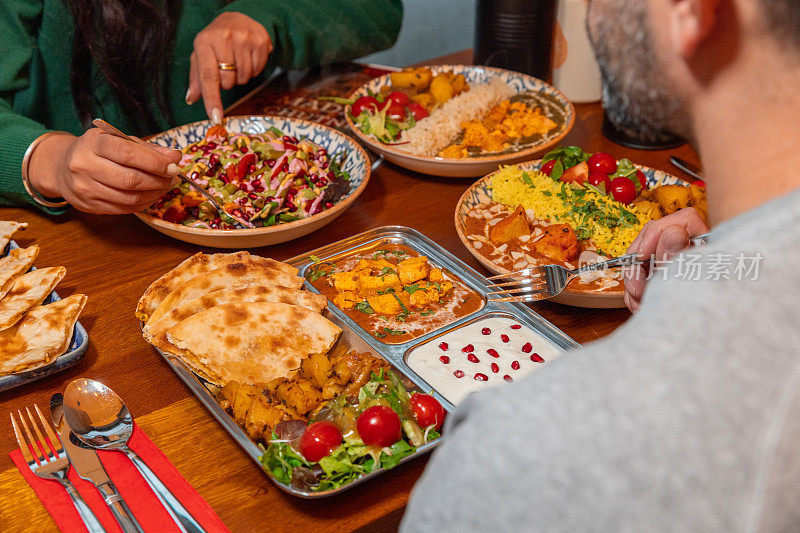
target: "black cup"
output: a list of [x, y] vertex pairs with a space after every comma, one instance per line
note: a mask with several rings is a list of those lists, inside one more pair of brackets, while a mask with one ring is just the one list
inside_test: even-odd
[[617, 127], [608, 117], [604, 110], [603, 122], [601, 131], [605, 137], [612, 141], [627, 147], [643, 150], [659, 150], [675, 148], [685, 144], [686, 140], [671, 133], [667, 132], [658, 132], [652, 135], [652, 138], [646, 139], [636, 137]]
[[524, 73], [543, 80], [551, 81], [552, 73], [551, 59], [553, 37], [556, 14], [556, 0], [478, 0], [476, 8], [476, 25], [474, 55], [474, 64], [498, 67]]

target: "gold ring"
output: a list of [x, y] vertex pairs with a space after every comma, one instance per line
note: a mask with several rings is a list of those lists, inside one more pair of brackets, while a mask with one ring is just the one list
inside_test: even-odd
[[237, 65], [233, 62], [227, 63], [229, 62], [219, 62], [217, 67], [221, 70], [226, 71], [233, 71], [237, 70]]

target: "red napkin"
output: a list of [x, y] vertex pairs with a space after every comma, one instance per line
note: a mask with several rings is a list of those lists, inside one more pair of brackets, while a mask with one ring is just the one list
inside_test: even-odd
[[[109, 476], [128, 505], [136, 519], [146, 532], [176, 532], [180, 531], [132, 462], [124, 454], [114, 451], [98, 451], [99, 456]], [[227, 528], [204, 499], [181, 475], [168, 459], [137, 425], [128, 444], [153, 471], [207, 532], [228, 532]], [[60, 482], [39, 478], [30, 470], [19, 449], [8, 453], [18, 469], [62, 531], [87, 531], [69, 496]], [[70, 468], [68, 477], [108, 532], [121, 532], [121, 529], [95, 487], [91, 483], [80, 478], [74, 469]]]

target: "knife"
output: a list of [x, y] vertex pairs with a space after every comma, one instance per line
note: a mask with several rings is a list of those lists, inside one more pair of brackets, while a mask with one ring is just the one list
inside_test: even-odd
[[59, 409], [54, 409], [54, 404], [61, 403], [57, 397], [62, 395], [58, 393], [51, 396], [51, 414], [62, 444], [73, 467], [81, 478], [94, 484], [98, 490], [124, 532], [145, 533], [134, 517], [126, 503], [110, 479], [95, 450], [79, 447], [80, 442], [63, 420], [63, 415]]
[[673, 165], [682, 170], [691, 176], [699, 180], [703, 180], [702, 171], [700, 168], [676, 156], [672, 156], [670, 159]]

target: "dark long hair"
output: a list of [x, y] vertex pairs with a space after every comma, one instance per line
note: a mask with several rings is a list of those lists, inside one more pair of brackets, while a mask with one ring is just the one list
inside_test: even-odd
[[[134, 133], [141, 134], [158, 131], [159, 125], [155, 115], [156, 110], [171, 123], [172, 119], [167, 97], [167, 80], [171, 70], [176, 28], [182, 0], [65, 0], [72, 15], [75, 27], [70, 76], [73, 99], [79, 117], [85, 126], [89, 125], [96, 110], [97, 103], [94, 91], [96, 82], [92, 73], [92, 63], [96, 64], [100, 75], [106, 79]], [[155, 101], [155, 110], [150, 103]]]

